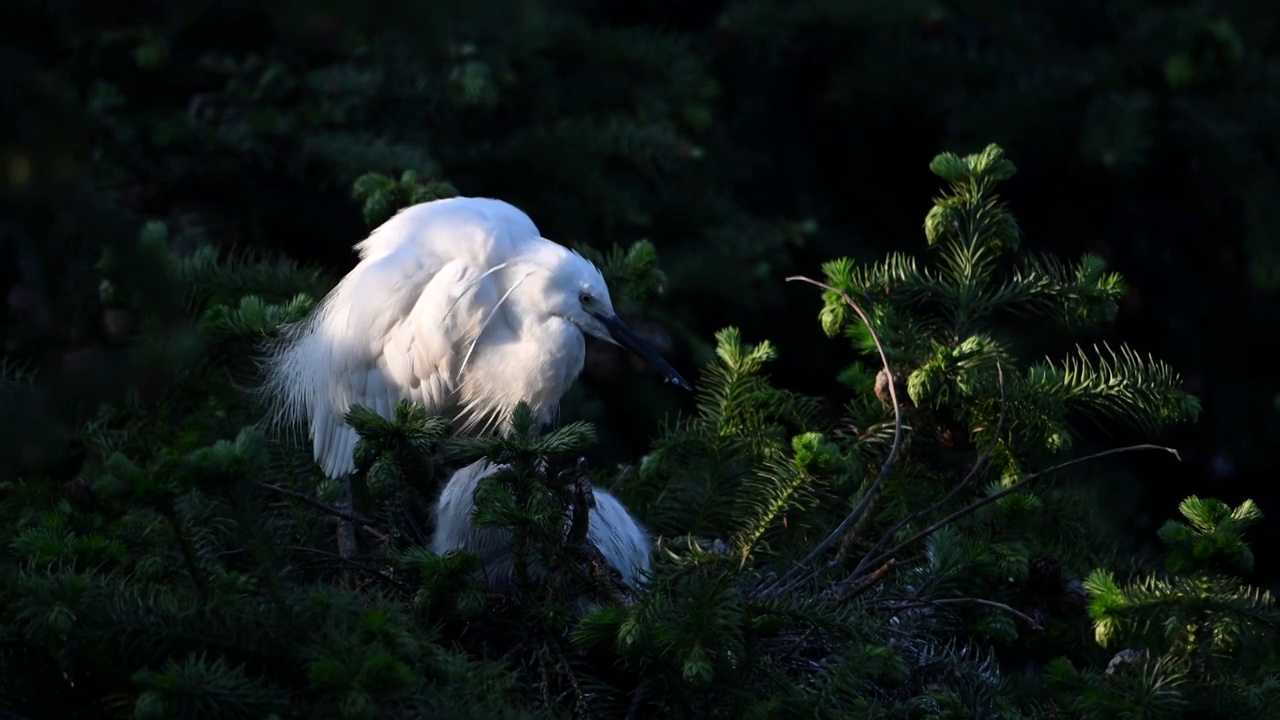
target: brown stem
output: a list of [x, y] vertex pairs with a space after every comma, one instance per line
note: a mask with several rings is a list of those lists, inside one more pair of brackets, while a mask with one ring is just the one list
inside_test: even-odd
[[782, 576], [761, 590], [761, 594], [770, 593], [777, 588], [792, 585], [799, 574], [803, 574], [807, 568], [843, 536], [866, 511], [886, 480], [897, 458], [901, 446], [902, 426], [901, 406], [896, 395], [896, 385], [885, 350], [866, 313], [849, 295], [827, 284], [802, 276], [789, 276], [786, 281], [801, 281], [835, 293], [859, 316], [866, 326], [875, 344], [881, 359], [894, 412], [895, 426], [893, 443], [878, 475], [859, 502], [832, 532], [809, 553], [803, 560]]
[[906, 609], [915, 607], [940, 606], [951, 604], [976, 604], [991, 607], [1002, 610], [1021, 619], [1034, 629], [1038, 630], [1042, 629], [1042, 625], [1035, 619], [1003, 603], [984, 599], [963, 597], [964, 598], [949, 598], [929, 600], [921, 599], [908, 599], [902, 602], [891, 602], [887, 605], [894, 610]]
[[616, 494], [622, 485], [632, 473], [634, 470], [634, 465], [629, 464], [623, 468], [623, 469], [609, 490], [610, 494]]
[[884, 564], [848, 589], [839, 594], [840, 600], [845, 601], [865, 591], [880, 581], [897, 563], [897, 558], [889, 558]]
[[390, 540], [388, 533], [376, 522], [352, 512], [341, 509], [321, 502], [300, 493], [279, 486], [261, 482], [255, 482], [256, 486], [273, 494], [294, 500], [346, 521], [360, 526], [373, 537], [382, 541]]
[[401, 590], [408, 590], [409, 586], [404, 582], [397, 579], [387, 571], [380, 569], [375, 565], [367, 564], [359, 559], [351, 557], [344, 557], [337, 553], [332, 553], [321, 549], [298, 545], [289, 545], [280, 547], [284, 550], [311, 554], [334, 561], [340, 564], [365, 573], [395, 586]]
[[586, 469], [585, 459], [580, 459], [574, 469], [571, 492], [572, 517], [566, 541], [567, 545], [571, 547], [586, 546], [589, 533], [590, 512], [596, 505], [595, 498]]

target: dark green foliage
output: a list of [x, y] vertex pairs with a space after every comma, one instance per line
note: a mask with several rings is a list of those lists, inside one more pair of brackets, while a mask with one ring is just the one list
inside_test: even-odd
[[[995, 145], [974, 156], [939, 155], [930, 168], [950, 185], [926, 216], [927, 264], [901, 252], [865, 267], [843, 258], [823, 265], [829, 284], [820, 318], [827, 335], [844, 334], [856, 350], [877, 358], [871, 363], [856, 361], [840, 377], [854, 394], [850, 407], [861, 442], [886, 442], [884, 408], [893, 404], [886, 375], [872, 370], [879, 362], [876, 338], [845, 299], [860, 303], [883, 345], [908, 433], [904, 442], [908, 454], [884, 480], [884, 502], [863, 484], [876, 508], [869, 514], [894, 529], [874, 544], [873, 560], [883, 562], [881, 551], [963, 504], [984, 484], [988, 493], [1013, 486], [1030, 468], [1060, 461], [1073, 447], [1081, 422], [1131, 424], [1146, 432], [1195, 417], [1199, 402], [1180, 388], [1179, 379], [1168, 366], [1127, 348], [1077, 348], [1063, 361], [1034, 361], [1020, 354], [1019, 330], [1025, 321], [1056, 322], [1064, 334], [1106, 322], [1113, 314], [1122, 283], [1097, 257], [1086, 257], [1071, 269], [1056, 259], [1018, 253], [1021, 241], [1015, 221], [993, 193], [997, 183], [1012, 176], [1015, 168]], [[1104, 546], [1081, 544], [1081, 535], [1105, 539], [1086, 530], [1098, 521], [1078, 511], [1086, 507], [1069, 488], [1048, 487], [999, 500], [981, 543], [994, 575], [1025, 579], [1029, 560], [1039, 554], [1060, 558], [1077, 574]]]
[[[1159, 536], [1169, 550], [1163, 570], [1128, 555], [1077, 464], [1102, 432], [1148, 439], [1199, 414], [1199, 402], [1124, 321], [1135, 292], [1112, 266], [1125, 260], [1149, 292], [1169, 255], [1194, 255], [1195, 283], [1171, 276], [1155, 326], [1223, 296], [1200, 273], [1207, 234], [1184, 237], [1179, 201], [1210, 228], [1239, 226], [1259, 284], [1275, 275], [1264, 234], [1276, 191], [1265, 160], [1274, 151], [1275, 75], [1255, 9], [1222, 2], [1187, 11], [1128, 2], [1068, 7], [741, 1], [654, 21], [657, 4], [493, 1], [368, 5], [343, 3], [161, 7], [124, 18], [90, 4], [21, 3], [8, 27], [36, 20], [1, 69], [21, 97], [5, 117], [20, 139], [5, 151], [5, 284], [0, 404], [5, 430], [0, 496], [0, 715], [18, 717], [776, 717], [885, 718], [1266, 717], [1277, 702], [1276, 615], [1269, 595], [1245, 583], [1254, 559], [1240, 534], [1260, 517], [1256, 507], [1189, 498]], [[678, 367], [701, 368], [692, 405], [681, 411], [608, 348], [597, 348], [557, 431], [534, 435], [524, 408], [504, 441], [454, 437], [447, 422], [401, 402], [389, 419], [355, 407], [347, 420], [359, 433], [355, 509], [337, 509], [338, 490], [290, 433], [269, 434], [252, 390], [261, 342], [311, 310], [351, 261], [346, 248], [403, 206], [455, 194], [501, 196], [528, 210], [544, 231], [601, 265], [621, 312], [673, 347]], [[519, 573], [513, 597], [491, 596], [475, 576], [475, 556], [430, 553], [431, 508], [447, 473], [482, 455], [511, 466], [482, 482], [475, 521], [512, 528], [518, 557], [556, 572]], [[622, 589], [574, 534], [585, 480], [617, 492], [657, 536], [654, 573], [637, 593]], [[1015, 172], [1001, 148], [936, 156], [929, 166], [946, 187], [925, 216], [922, 252], [865, 256], [916, 226], [926, 156], [943, 147], [979, 147], [992, 136], [1023, 161], [1014, 201], [1029, 237], [996, 194]], [[780, 298], [811, 295], [781, 280], [785, 267], [828, 258], [819, 326], [842, 343], [822, 346], [814, 324], [788, 322]], [[332, 531], [340, 518], [356, 527], [359, 552], [339, 558]], [[937, 126], [906, 143], [889, 137], [885, 123]], [[1128, 196], [1141, 231], [1104, 208]], [[1226, 343], [1185, 340], [1178, 343], [1218, 357]]]
[[[763, 203], [800, 213], [820, 228], [797, 253], [808, 266], [845, 254], [865, 261], [914, 244], [921, 195], [932, 187], [915, 171], [941, 149], [977, 150], [994, 141], [1019, 160], [1018, 182], [1007, 190], [1038, 250], [1073, 260], [1092, 253], [1123, 274], [1128, 289], [1118, 306], [1117, 322], [1077, 338], [1085, 344], [1127, 342], [1178, 367], [1189, 388], [1206, 399], [1202, 424], [1169, 431], [1167, 438], [1183, 451], [1184, 463], [1166, 473], [1155, 458], [1124, 460], [1134, 479], [1108, 497], [1127, 518], [1144, 517], [1146, 504], [1171, 505], [1190, 491], [1224, 480], [1266, 505], [1280, 498], [1269, 484], [1280, 421], [1267, 402], [1277, 392], [1270, 367], [1270, 337], [1255, 330], [1280, 324], [1280, 244], [1274, 231], [1280, 195], [1274, 169], [1280, 141], [1273, 118], [1280, 107], [1280, 74], [1270, 7], [1240, 0], [1165, 3], [1136, 0], [1073, 3], [953, 2], [740, 0], [711, 18], [725, 101], [719, 117], [733, 138], [758, 148], [763, 157], [748, 187]], [[801, 353], [784, 356], [776, 372], [800, 379], [818, 367], [823, 379], [845, 358]], [[1266, 523], [1256, 530], [1259, 548], [1280, 548], [1280, 523]], [[770, 322], [755, 326], [734, 318], [747, 332], [791, 344]], [[1029, 323], [1021, 335], [1027, 342], [1055, 342], [1054, 330]], [[1036, 349], [1060, 358], [1057, 346]], [[809, 392], [826, 393], [820, 384], [804, 386]], [[1137, 519], [1128, 530], [1146, 533]]]
[[11, 498], [5, 507], [25, 510], [29, 519], [8, 518], [10, 558], [6, 566], [5, 697], [12, 707], [67, 717], [112, 708], [146, 717], [260, 717], [267, 713], [345, 717], [414, 716], [435, 712], [470, 714], [510, 681], [499, 668], [467, 662], [436, 645], [431, 625], [381, 586], [346, 587], [333, 572], [314, 565], [332, 555], [314, 546], [314, 521], [263, 496], [260, 478], [270, 476], [270, 453], [260, 434], [247, 429], [233, 442], [222, 441], [183, 453], [164, 452], [142, 465], [115, 453], [72, 500], [20, 505]]
[[[15, 235], [17, 251], [3, 258], [42, 303], [74, 306], [97, 289], [77, 275], [98, 255], [95, 244], [124, 237], [102, 206], [114, 202], [134, 217], [166, 219], [179, 246], [199, 241], [271, 249], [344, 271], [363, 208], [350, 201], [352, 181], [369, 173], [398, 181], [407, 170], [465, 193], [512, 197], [557, 239], [623, 246], [647, 236], [662, 253], [671, 298], [643, 310], [700, 363], [710, 359], [712, 332], [729, 323], [782, 345], [808, 341], [796, 295], [775, 281], [784, 272], [846, 254], [865, 260], [908, 243], [926, 184], [916, 169], [942, 148], [976, 149], [992, 139], [1020, 157], [1019, 213], [1042, 250], [1073, 258], [1087, 251], [1105, 257], [1131, 284], [1115, 325], [1088, 342], [1128, 340], [1177, 366], [1193, 389], [1228, 399], [1206, 403], [1212, 432], [1187, 431], [1176, 438], [1188, 461], [1161, 487], [1178, 494], [1224, 466], [1243, 476], [1267, 470], [1280, 423], [1258, 395], [1272, 396], [1264, 335], [1246, 329], [1276, 324], [1274, 222], [1277, 83], [1267, 6], [1235, 0], [1206, 0], [1191, 8], [1136, 0], [1065, 5], [1044, 4], [739, 0], [709, 4], [564, 2], [380, 3], [376, 11], [352, 0], [315, 4], [154, 3], [126, 14], [74, 1], [18, 3], [8, 30], [6, 126], [14, 130], [13, 188], [24, 187], [23, 227], [41, 227], [55, 215], [58, 227]], [[688, 144], [667, 163], [620, 161], [596, 135], [618, 126], [663, 125]], [[603, 446], [633, 454], [670, 397], [640, 393], [635, 429], [600, 428]], [[77, 347], [100, 323], [91, 313], [79, 323], [52, 312], [45, 329]], [[841, 358], [786, 354], [776, 370], [796, 378], [811, 365], [822, 382]], [[627, 405], [613, 392], [574, 394], [596, 420]], [[595, 391], [616, 379], [605, 366], [588, 374]], [[84, 186], [56, 201], [54, 179]], [[552, 127], [588, 127], [598, 132], [554, 134]]]
[[754, 347], [743, 344], [736, 329], [729, 328], [718, 333], [717, 361], [707, 367], [698, 383], [698, 414], [680, 421], [655, 444], [635, 475], [635, 481], [623, 487], [624, 497], [649, 508], [648, 516], [657, 533], [684, 533], [734, 539], [735, 551], [749, 552], [791, 503], [796, 492], [812, 495], [815, 489], [808, 481], [810, 465], [821, 465], [823, 460], [812, 456], [824, 440], [819, 433], [793, 435], [814, 421], [816, 403], [772, 387], [761, 373], [776, 351], [766, 342]]
[[[743, 75], [785, 82], [768, 71], [790, 70], [785, 46], [804, 37], [813, 49], [807, 57], [825, 61], [807, 81], [816, 88], [813, 99], [850, 138], [837, 140], [853, 152], [834, 152], [824, 144], [810, 151], [833, 155], [828, 162], [841, 163], [861, 152], [875, 154], [876, 137], [861, 138], [848, 127], [879, 129], [907, 114], [942, 125], [939, 139], [947, 146], [975, 146], [992, 138], [1023, 156], [1032, 146], [1043, 150], [1036, 164], [1068, 187], [1085, 172], [1101, 181], [1088, 194], [1099, 199], [1118, 186], [1134, 192], [1163, 173], [1199, 170], [1186, 189], [1210, 189], [1240, 210], [1249, 263], [1242, 268], [1275, 287], [1277, 246], [1258, 222], [1275, 210], [1277, 185], [1263, 158], [1274, 152], [1276, 139], [1267, 119], [1278, 103], [1274, 54], [1266, 49], [1265, 9], [1233, 0], [1170, 5], [1131, 0], [1068, 6], [980, 2], [961, 5], [880, 0], [852, 5], [835, 0], [798, 3], [746, 0], [731, 4], [720, 24], [741, 39], [733, 54], [756, 72]], [[1142, 237], [1125, 255], [1155, 260], [1168, 237]], [[813, 136], [785, 133], [797, 153]], [[1105, 208], [1089, 209], [1082, 214], [1105, 217]], [[1070, 233], [1080, 226], [1058, 214]]]
[[[614, 716], [630, 712], [663, 717], [1030, 717], [1036, 712], [1195, 709], [1188, 693], [1237, 687], [1247, 703], [1267, 698], [1266, 654], [1233, 665], [1218, 656], [1271, 627], [1270, 602], [1221, 572], [1250, 564], [1238, 532], [1257, 517], [1251, 503], [1232, 511], [1192, 497], [1183, 507], [1192, 526], [1168, 525], [1171, 576], [1122, 588], [1102, 570], [1079, 580], [1108, 551], [1106, 534], [1070, 484], [1030, 483], [1075, 464], [1064, 458], [1081, 419], [1151, 428], [1193, 416], [1197, 406], [1167, 367], [1124, 348], [1108, 361], [1033, 362], [1021, 353], [1002, 295], [1023, 297], [1017, 309], [1061, 322], [1065, 331], [1107, 321], [1121, 281], [1091, 258], [1069, 273], [1052, 258], [1024, 259], [1012, 218], [992, 192], [1014, 169], [995, 145], [975, 156], [940, 155], [932, 166], [951, 186], [928, 216], [929, 265], [900, 254], [866, 267], [844, 259], [829, 263], [822, 326], [865, 355], [883, 349], [895, 381], [858, 360], [842, 376], [849, 394], [838, 418], [816, 400], [778, 387], [764, 372], [779, 353], [771, 343], [750, 344], [732, 327], [716, 335], [716, 355], [699, 376], [695, 411], [675, 418], [625, 479], [598, 473], [660, 537], [652, 574], [637, 592], [621, 587], [582, 538], [583, 451], [596, 439], [594, 425], [579, 421], [536, 435], [528, 406], [518, 407], [511, 438], [453, 437], [448, 422], [402, 400], [388, 419], [356, 406], [346, 419], [358, 433], [355, 507], [339, 511], [335, 483], [323, 479], [287, 433], [270, 440], [245, 385], [259, 339], [310, 310], [318, 293], [314, 276], [266, 258], [173, 254], [161, 224], [143, 228], [137, 254], [151, 258], [155, 284], [186, 300], [178, 309], [149, 310], [139, 294], [109, 290], [107, 300], [144, 320], [127, 348], [136, 354], [187, 326], [198, 350], [172, 366], [153, 401], [132, 393], [83, 420], [86, 459], [70, 483], [32, 474], [6, 489], [1, 699], [20, 716], [49, 701], [59, 716], [228, 717]], [[433, 501], [447, 472], [481, 457], [508, 466], [479, 484], [474, 522], [513, 530], [515, 594], [490, 596], [475, 575], [476, 557], [427, 551]], [[1122, 629], [1141, 629], [1178, 617], [1154, 647], [1166, 649], [1149, 672], [1097, 690], [1102, 649]], [[599, 256], [622, 297], [643, 303], [666, 282], [651, 244]], [[343, 559], [332, 548], [337, 520], [354, 525], [362, 552]], [[8, 388], [22, 388], [33, 379], [10, 365]], [[119, 266], [109, 257], [100, 266], [106, 290]], [[384, 201], [391, 211], [407, 200], [395, 193]], [[1028, 662], [1046, 669], [1030, 676], [1018, 668]]]
[[398, 181], [380, 173], [368, 173], [357, 179], [354, 185], [353, 198], [361, 204], [365, 222], [371, 229], [382, 224], [404, 207], [438, 199], [458, 196], [457, 190], [447, 183], [436, 181], [422, 182], [414, 170], [406, 170]]
[[1168, 550], [1167, 571], [1119, 584], [1110, 570], [1096, 569], [1084, 582], [1091, 595], [1089, 609], [1099, 644], [1112, 650], [1122, 647], [1105, 670], [1075, 668], [1070, 660], [1060, 658], [1046, 668], [1046, 678], [1054, 694], [1040, 705], [1045, 717], [1099, 718], [1124, 716], [1221, 718], [1271, 717], [1280, 698], [1280, 658], [1276, 650], [1280, 636], [1280, 616], [1269, 593], [1243, 585], [1239, 575], [1252, 569], [1252, 555], [1243, 538], [1243, 531], [1263, 516], [1251, 500], [1231, 509], [1221, 501], [1188, 497], [1179, 508], [1186, 521], [1169, 521], [1158, 534]]
[[[121, 27], [99, 29], [88, 6], [67, 13], [32, 11], [57, 37], [63, 90], [82, 107], [93, 171], [86, 191], [134, 217], [159, 220], [169, 228], [165, 242], [184, 254], [198, 247], [251, 248], [349, 266], [348, 248], [362, 235], [360, 218], [374, 226], [407, 204], [459, 194], [501, 197], [528, 211], [550, 237], [591, 254], [593, 245], [621, 266], [624, 252], [631, 273], [653, 273], [658, 249], [672, 254], [685, 276], [636, 278], [619, 306], [633, 326], [647, 325], [699, 357], [711, 352], [691, 310], [713, 299], [741, 304], [783, 259], [788, 233], [771, 221], [746, 212], [707, 164], [716, 87], [703, 50], [679, 32], [600, 25], [581, 13], [576, 3], [482, 0], [466, 6], [399, 3], [372, 14], [353, 1], [262, 10], [239, 3], [188, 10], [165, 7]], [[24, 263], [44, 266], [26, 283], [35, 289], [63, 263], [88, 266], [98, 253], [69, 238], [50, 245], [47, 259], [32, 236]], [[68, 305], [96, 307], [97, 282], [65, 280], [66, 287], [40, 292]], [[94, 331], [62, 324], [26, 352], [56, 351], [83, 343]], [[638, 429], [650, 426], [669, 405], [665, 394], [647, 394], [626, 403]], [[594, 419], [623, 407], [621, 397], [572, 395], [567, 408]], [[696, 286], [687, 272], [714, 263], [724, 271], [717, 283]], [[603, 427], [606, 446], [637, 445], [625, 427]], [[587, 381], [605, 383], [620, 359], [594, 365]], [[117, 254], [116, 263], [160, 279], [134, 256]], [[63, 189], [39, 172], [30, 178], [29, 190]], [[630, 78], [624, 87], [610, 79], [621, 72]], [[161, 307], [159, 287], [146, 301]], [[41, 169], [55, 160], [27, 158]], [[143, 292], [146, 284], [132, 281], [130, 292]], [[102, 227], [88, 219], [68, 226]]]
[[[1012, 176], [1015, 170], [997, 146], [989, 146], [984, 152], [964, 159], [945, 153], [930, 168], [950, 184], [950, 191], [935, 202], [924, 223], [933, 261], [928, 267], [899, 252], [872, 266], [859, 268], [847, 259], [828, 262], [823, 269], [834, 288], [867, 303], [871, 323], [881, 328], [891, 367], [906, 380], [907, 396], [915, 410], [930, 418], [959, 407], [982, 413], [962, 420], [968, 427], [995, 427], [1001, 393], [996, 391], [995, 365], [1012, 357], [1010, 342], [1022, 323], [1008, 323], [1008, 319], [1053, 321], [1064, 331], [1082, 331], [1113, 320], [1124, 284], [1097, 256], [1087, 255], [1072, 267], [1047, 257], [1013, 258], [1020, 244], [1018, 226], [992, 191], [997, 183]], [[1025, 426], [1037, 435], [1030, 443], [1056, 451], [1068, 449], [1071, 436], [1066, 423], [1074, 418], [1118, 419], [1154, 433], [1167, 423], [1193, 418], [1199, 412], [1199, 401], [1179, 389], [1179, 377], [1166, 365], [1121, 345], [1117, 351], [1108, 347], [1078, 348], [1064, 360], [1033, 363], [1023, 373], [1005, 372], [1003, 397], [1013, 414], [1006, 418], [1009, 426]], [[876, 349], [865, 325], [850, 321], [850, 310], [835, 291], [827, 291], [821, 320], [829, 336], [844, 331], [864, 353]], [[865, 379], [855, 390], [871, 391], [866, 370], [846, 370], [846, 377]]]

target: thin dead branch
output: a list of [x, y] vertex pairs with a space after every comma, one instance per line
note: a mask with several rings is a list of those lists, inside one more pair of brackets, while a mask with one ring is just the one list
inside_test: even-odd
[[409, 585], [395, 577], [393, 572], [371, 560], [352, 557], [347, 557], [320, 549], [299, 545], [286, 545], [281, 547], [282, 550], [309, 554], [351, 568], [388, 583], [402, 591], [410, 591]]
[[350, 511], [344, 510], [321, 502], [305, 495], [280, 486], [261, 482], [254, 482], [255, 486], [276, 495], [297, 501], [352, 524], [359, 526], [373, 537], [384, 542], [390, 540], [390, 535], [387, 529], [376, 522]]
[[639, 683], [633, 695], [626, 717], [627, 720], [634, 720], [641, 717], [641, 713], [645, 699], [649, 681], [647, 677]]
[[1177, 450], [1169, 447], [1151, 444], [1140, 444], [1106, 450], [1060, 463], [1044, 470], [1028, 474], [1010, 486], [998, 492], [978, 500], [930, 525], [897, 545], [875, 557], [862, 563], [863, 567], [875, 566], [894, 556], [910, 545], [927, 537], [942, 528], [1002, 498], [1019, 491], [1034, 480], [1057, 471], [1079, 464], [1117, 454], [1147, 450], [1159, 450], [1171, 453], [1181, 461]]
[[634, 465], [628, 463], [622, 470], [613, 484], [609, 489], [610, 494], [617, 494], [624, 483], [634, 471]]
[[790, 276], [785, 280], [804, 282], [837, 294], [863, 321], [878, 350], [886, 377], [888, 390], [893, 406], [895, 425], [893, 443], [878, 475], [859, 502], [832, 532], [809, 553], [806, 557], [790, 570], [768, 586], [760, 590], [761, 594], [770, 594], [778, 588], [787, 588], [794, 584], [799, 576], [802, 583], [807, 576], [806, 572], [818, 558], [835, 544], [862, 517], [878, 494], [896, 462], [901, 445], [902, 433], [902, 410], [896, 391], [896, 383], [884, 348], [867, 314], [849, 295], [825, 283], [803, 276]]
[[889, 558], [885, 563], [857, 583], [840, 591], [838, 596], [841, 601], [847, 601], [877, 584], [898, 562], [896, 558]]
[[1032, 629], [1039, 630], [1043, 629], [1042, 624], [1030, 616], [1003, 603], [977, 598], [961, 597], [926, 600], [921, 598], [906, 598], [902, 599], [886, 598], [875, 604], [885, 604], [889, 609], [900, 610], [918, 607], [941, 606], [963, 604], [981, 605], [1001, 610], [1010, 614], [1026, 622]]

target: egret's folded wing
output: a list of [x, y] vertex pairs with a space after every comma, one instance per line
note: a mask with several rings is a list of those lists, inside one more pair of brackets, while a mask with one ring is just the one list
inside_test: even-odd
[[460, 345], [498, 301], [492, 279], [479, 279], [485, 270], [457, 261], [419, 255], [412, 247], [404, 246], [388, 254], [363, 260], [329, 294], [311, 317], [290, 332], [272, 359], [270, 383], [280, 402], [281, 420], [308, 422], [316, 461], [329, 478], [353, 471], [353, 454], [358, 435], [343, 420], [351, 405], [361, 404], [390, 419], [396, 401], [406, 398], [424, 404], [432, 415], [452, 413]]

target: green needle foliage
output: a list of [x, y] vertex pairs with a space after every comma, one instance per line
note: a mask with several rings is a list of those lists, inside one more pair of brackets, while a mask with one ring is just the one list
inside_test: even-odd
[[[157, 371], [146, 383], [84, 402], [68, 419], [83, 449], [69, 477], [33, 463], [0, 490], [0, 710], [14, 717], [258, 718], [583, 717], [862, 718], [1205, 717], [1211, 706], [1259, 716], [1276, 701], [1275, 613], [1269, 596], [1240, 585], [1253, 560], [1240, 534], [1260, 517], [1256, 507], [1189, 498], [1160, 536], [1171, 550], [1165, 573], [1115, 581], [1115, 545], [1075, 473], [1085, 424], [1150, 433], [1194, 417], [1198, 407], [1169, 367], [1128, 347], [1070, 347], [1042, 360], [1025, 323], [1051, 324], [1057, 339], [1113, 319], [1123, 281], [1092, 256], [1072, 264], [1024, 253], [1016, 222], [994, 192], [1015, 170], [998, 146], [973, 155], [940, 155], [931, 167], [948, 185], [925, 220], [926, 256], [895, 254], [871, 265], [840, 258], [826, 264], [821, 326], [855, 356], [840, 377], [843, 397], [813, 398], [779, 386], [767, 373], [785, 348], [723, 328], [699, 374], [693, 409], [670, 418], [627, 471], [585, 464], [599, 424], [580, 420], [537, 433], [528, 406], [517, 408], [510, 437], [458, 437], [448, 421], [404, 400], [387, 416], [356, 406], [345, 419], [358, 433], [353, 507], [340, 510], [336, 483], [323, 478], [294, 432], [268, 433], [253, 394], [256, 347], [311, 309], [328, 288], [315, 272], [270, 257], [172, 248], [166, 224], [148, 223], [98, 264], [98, 304], [132, 317], [135, 330], [115, 347], [122, 367]], [[487, 591], [473, 554], [430, 552], [434, 502], [451, 473], [480, 458], [505, 466], [479, 483], [472, 521], [511, 530], [516, 588], [504, 596]], [[639, 588], [624, 588], [576, 533], [587, 485], [615, 490], [655, 537], [652, 571]], [[655, 245], [642, 240], [593, 251], [623, 301], [638, 309], [663, 297], [668, 282]], [[371, 225], [414, 200], [451, 193], [447, 181], [356, 173], [352, 181]], [[40, 369], [5, 359], [0, 390], [15, 399], [47, 387]], [[339, 556], [334, 526], [355, 528], [355, 555]], [[473, 67], [468, 93], [469, 102], [484, 103], [483, 73]], [[146, 268], [148, 283], [132, 284], [126, 257]], [[1107, 667], [1120, 645], [1135, 653]]]
[[[848, 536], [848, 541], [881, 550], [912, 536], [934, 521], [974, 500], [981, 487], [988, 493], [1009, 489], [1030, 471], [1066, 460], [1086, 426], [1127, 426], [1149, 436], [1172, 424], [1196, 418], [1199, 401], [1181, 388], [1180, 379], [1170, 367], [1127, 346], [1073, 347], [1061, 359], [1029, 357], [1027, 339], [1033, 328], [1048, 329], [1059, 339], [1113, 320], [1124, 282], [1093, 255], [1072, 264], [1020, 252], [1023, 242], [1017, 223], [995, 193], [998, 184], [1014, 176], [1015, 167], [994, 144], [972, 156], [938, 155], [929, 168], [948, 184], [924, 220], [929, 255], [919, 258], [899, 252], [869, 266], [838, 258], [823, 265], [828, 284], [820, 319], [827, 334], [845, 336], [854, 350], [875, 360], [854, 360], [840, 378], [854, 394], [849, 406], [856, 446], [882, 446], [888, 441], [886, 408], [893, 405], [888, 376], [879, 366], [877, 338], [885, 353], [903, 421], [905, 456], [884, 479], [883, 492], [873, 495], [866, 523], [893, 530], [877, 542], [870, 531]], [[1025, 578], [1032, 558], [1045, 555], [1066, 563], [1072, 573], [1082, 573], [1105, 545], [1080, 543], [1081, 536], [1105, 542], [1077, 489], [1046, 484], [999, 500], [982, 512], [992, 517], [981, 534], [995, 576]], [[871, 326], [860, 320], [850, 302], [861, 307]]]
[[1241, 584], [1240, 575], [1253, 570], [1253, 558], [1242, 533], [1263, 515], [1250, 499], [1233, 508], [1217, 500], [1191, 496], [1178, 507], [1186, 521], [1169, 521], [1158, 533], [1168, 552], [1165, 570], [1119, 583], [1111, 570], [1097, 569], [1084, 582], [1090, 593], [1089, 610], [1098, 644], [1111, 650], [1122, 648], [1104, 671], [1077, 668], [1066, 658], [1058, 659], [1045, 670], [1053, 696], [1040, 707], [1047, 717], [1115, 717], [1214, 718], [1269, 717], [1280, 699], [1280, 657], [1276, 650], [1280, 636], [1280, 617], [1270, 593]]

